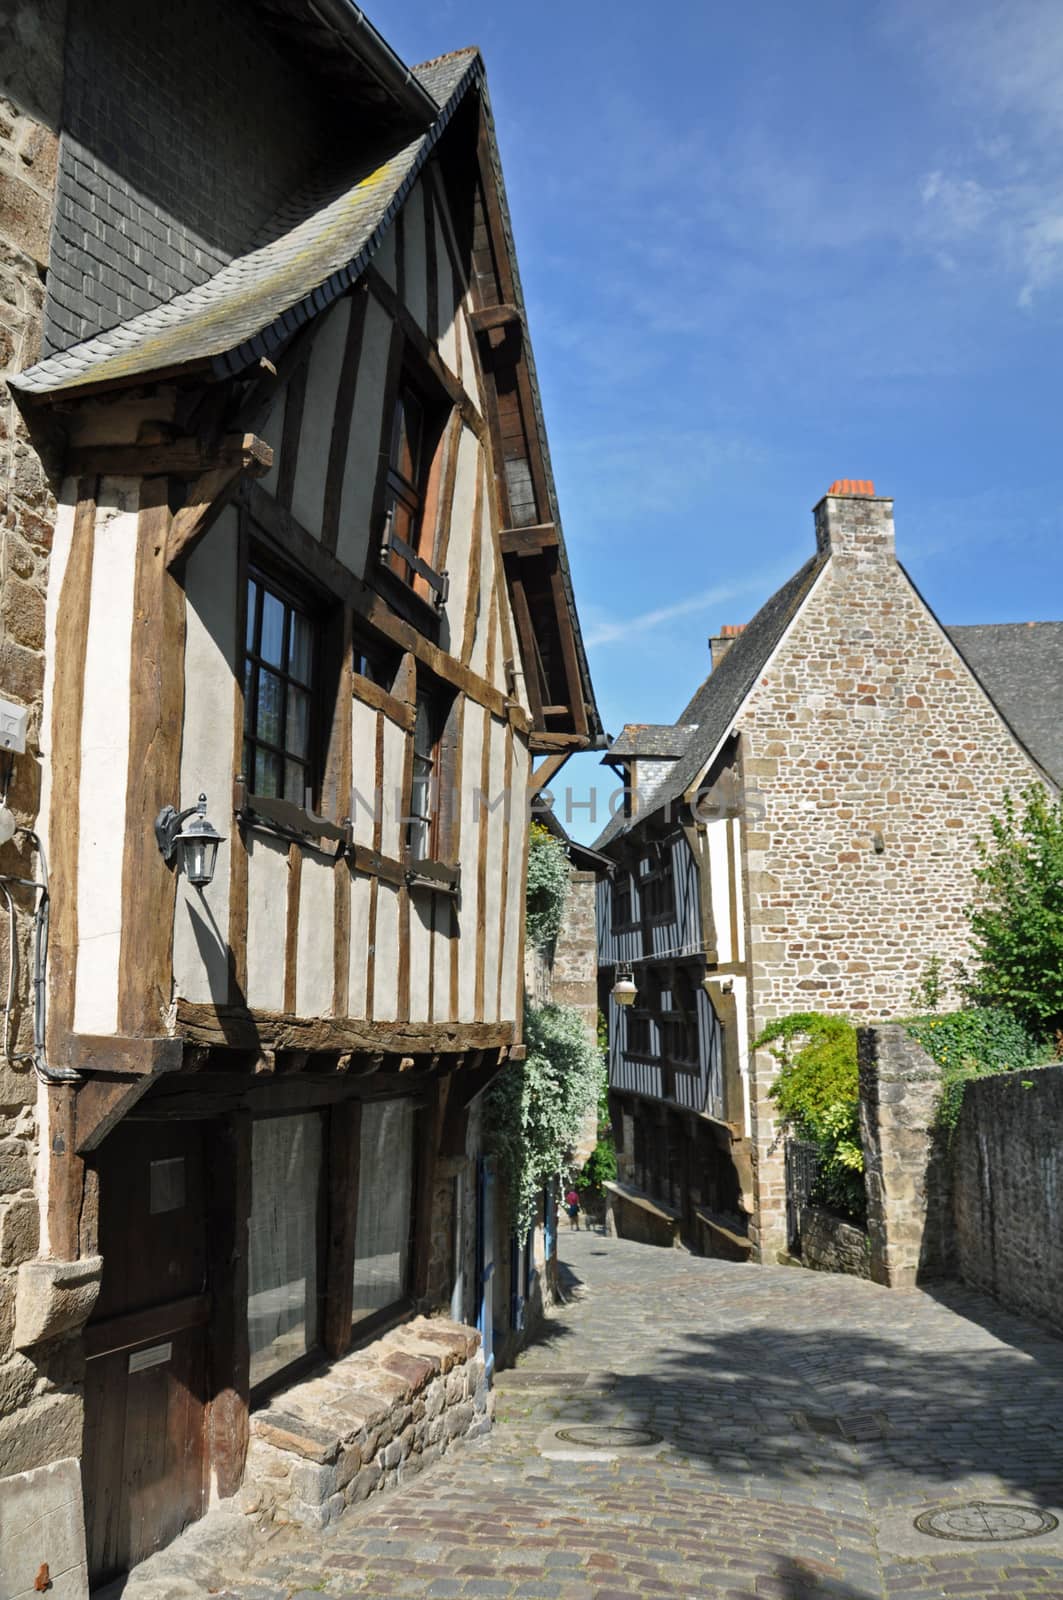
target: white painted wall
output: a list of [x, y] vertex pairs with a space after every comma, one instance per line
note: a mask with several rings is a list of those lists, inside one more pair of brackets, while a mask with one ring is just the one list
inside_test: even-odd
[[310, 355], [292, 499], [292, 511], [298, 521], [316, 537], [320, 537], [325, 487], [331, 442], [337, 391], [351, 313], [351, 298], [345, 295], [332, 307], [319, 324]]
[[389, 227], [383, 236], [373, 260], [375, 266], [387, 282], [393, 289], [397, 289], [395, 231], [393, 227]]
[[368, 553], [371, 512], [380, 445], [384, 391], [391, 332], [391, 320], [371, 295], [368, 300], [343, 481], [336, 554], [358, 576], [364, 571]]
[[367, 970], [369, 939], [369, 914], [372, 880], [360, 873], [351, 873], [349, 973], [349, 990], [348, 1007], [351, 1018], [365, 1018], [367, 1009]]
[[480, 470], [480, 447], [475, 435], [468, 428], [463, 428], [459, 440], [450, 536], [446, 562], [451, 585], [445, 609], [446, 630], [443, 644], [453, 654], [460, 657], [462, 647], [471, 554], [472, 527], [477, 474]]
[[443, 229], [437, 209], [433, 212], [438, 285], [438, 312], [439, 346], [441, 357], [451, 372], [457, 374], [459, 367], [459, 346], [456, 322], [456, 311], [452, 270]]
[[405, 801], [403, 785], [407, 736], [403, 729], [386, 717], [383, 720], [384, 735], [383, 750], [383, 795], [382, 800], [383, 822], [381, 837], [381, 853], [394, 858], [401, 856]]
[[174, 978], [176, 995], [197, 1003], [225, 1003], [228, 997], [228, 946], [230, 855], [235, 825], [230, 812], [233, 775], [233, 726], [236, 675], [238, 671], [237, 510], [227, 507], [187, 561], [185, 575], [186, 611], [185, 679], [180, 794], [172, 799], [177, 810], [193, 804], [201, 791], [208, 796], [208, 815], [226, 839], [219, 848], [214, 880], [204, 890], [191, 887], [183, 876], [178, 877], [174, 929]]
[[376, 777], [375, 773], [377, 726], [379, 713], [358, 700], [353, 700], [351, 713], [352, 721], [352, 781], [351, 816], [355, 841], [370, 846], [374, 843], [374, 809], [377, 803], [375, 792]]
[[[489, 812], [487, 836], [487, 871], [485, 883], [484, 1004], [483, 1021], [496, 1021], [498, 1016], [498, 980], [502, 938], [501, 872], [506, 828], [504, 816], [508, 801], [505, 792], [505, 761], [506, 723], [493, 717], [489, 721], [490, 755], [490, 771], [488, 799], [492, 806], [502, 801]], [[520, 825], [519, 813], [515, 821]]]
[[731, 926], [730, 893], [730, 869], [728, 857], [727, 838], [731, 819], [721, 818], [707, 823], [706, 831], [709, 860], [710, 897], [717, 942], [717, 961], [722, 964], [736, 961], [734, 931]]
[[472, 340], [463, 308], [457, 319], [457, 329], [461, 347], [462, 369], [462, 380], [464, 389], [482, 413], [483, 408], [482, 393], [480, 384], [478, 367], [473, 352]]
[[273, 463], [268, 472], [259, 480], [263, 488], [272, 495], [276, 494], [279, 475], [280, 455], [288, 390], [286, 384], [278, 394], [260, 431], [262, 439], [273, 449]]
[[422, 184], [418, 182], [411, 191], [403, 209], [403, 229], [405, 257], [405, 296], [408, 309], [422, 330], [427, 330], [427, 276], [425, 210]]
[[138, 480], [102, 479], [96, 518], [88, 633], [84, 674], [79, 798], [78, 933], [74, 1027], [77, 1032], [112, 1035], [117, 1029], [118, 983], [121, 937], [122, 874], [125, 843], [131, 689], [130, 669], [139, 490]]
[[399, 889], [380, 881], [378, 892], [375, 947], [374, 1020], [390, 1021], [397, 1019], [398, 964]]
[[428, 1021], [432, 1018], [429, 998], [433, 936], [432, 931], [433, 903], [436, 897], [432, 891], [412, 890], [409, 899], [410, 984], [410, 1019], [415, 1022]]
[[476, 945], [476, 930], [478, 907], [478, 878], [477, 874], [479, 825], [477, 794], [481, 787], [481, 765], [485, 712], [471, 701], [466, 703], [464, 712], [463, 757], [461, 780], [461, 829], [462, 888], [459, 918], [459, 1021], [475, 1021]]
[[519, 1017], [522, 994], [522, 976], [519, 959], [521, 924], [524, 910], [522, 893], [524, 856], [527, 840], [526, 795], [530, 761], [526, 738], [515, 732], [513, 741], [512, 776], [513, 809], [511, 819], [503, 952], [503, 979], [501, 991], [501, 1020], [514, 1021]]
[[247, 1002], [251, 1008], [272, 1011], [283, 1011], [284, 991], [284, 957], [287, 915], [287, 894], [289, 875], [287, 843], [262, 833], [248, 832], [248, 848]]
[[332, 861], [307, 850], [303, 856], [301, 868], [299, 914], [297, 939], [296, 1010], [299, 1015], [307, 1017], [332, 1016], [333, 1010], [334, 948], [334, 890], [336, 869]]
[[451, 940], [449, 935], [451, 911], [451, 904], [447, 897], [435, 896], [432, 942], [433, 981], [432, 1020], [456, 1020], [452, 1015], [450, 1002]]
[[505, 653], [501, 646], [499, 617], [496, 603], [492, 605], [496, 566], [494, 536], [487, 495], [486, 464], [481, 455], [479, 463], [483, 478], [483, 491], [480, 535], [480, 594], [477, 621], [470, 664], [476, 672], [486, 676], [490, 636], [493, 629], [496, 634], [494, 680], [498, 685], [504, 676], [503, 658]]

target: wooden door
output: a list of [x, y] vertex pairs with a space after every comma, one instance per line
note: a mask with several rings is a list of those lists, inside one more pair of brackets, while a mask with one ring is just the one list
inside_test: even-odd
[[90, 1581], [97, 1583], [124, 1571], [165, 1544], [204, 1511], [206, 1478], [205, 1435], [207, 1296], [203, 1130], [199, 1123], [143, 1123], [122, 1124], [101, 1146], [98, 1161], [100, 1184], [99, 1238], [104, 1261], [100, 1298], [86, 1332], [84, 1484]]

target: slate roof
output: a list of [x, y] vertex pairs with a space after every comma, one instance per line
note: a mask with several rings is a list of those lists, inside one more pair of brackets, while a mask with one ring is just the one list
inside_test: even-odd
[[275, 354], [299, 326], [327, 308], [363, 272], [470, 84], [483, 81], [479, 51], [471, 47], [413, 69], [441, 110], [428, 131], [370, 170], [352, 171], [328, 185], [314, 184], [280, 209], [266, 231], [268, 242], [229, 263], [200, 285], [101, 334], [51, 355], [10, 380], [15, 388], [30, 394], [52, 394], [87, 384], [105, 384], [209, 359], [218, 377], [238, 372], [260, 359]]
[[690, 735], [696, 731], [694, 725], [681, 722], [673, 725], [625, 724], [620, 736], [609, 745], [609, 756], [676, 758], [683, 753]]
[[1063, 621], [951, 626], [945, 630], [1027, 750], [1057, 784], [1063, 785]]
[[[740, 708], [827, 561], [827, 556], [819, 553], [808, 560], [766, 603], [736, 639], [718, 666], [707, 676], [681, 715], [682, 724], [695, 724], [672, 768], [653, 796], [653, 811], [679, 799], [701, 771], [729, 729]], [[621, 814], [613, 818], [593, 846], [598, 851], [648, 814], [626, 820]]]

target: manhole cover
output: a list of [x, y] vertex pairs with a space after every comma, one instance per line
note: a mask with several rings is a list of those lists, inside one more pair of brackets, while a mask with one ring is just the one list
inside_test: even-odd
[[1001, 1542], [1034, 1537], [1055, 1530], [1059, 1525], [1056, 1517], [1035, 1507], [1004, 1502], [975, 1502], [958, 1506], [941, 1506], [927, 1510], [915, 1518], [914, 1525], [920, 1532], [939, 1538], [964, 1541]]
[[615, 1425], [584, 1424], [556, 1430], [555, 1437], [566, 1442], [593, 1448], [632, 1448], [660, 1443], [662, 1436], [648, 1429]]

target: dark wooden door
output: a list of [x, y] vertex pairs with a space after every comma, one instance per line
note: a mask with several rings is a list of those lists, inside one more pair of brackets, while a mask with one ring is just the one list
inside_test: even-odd
[[141, 1123], [120, 1126], [99, 1151], [99, 1235], [104, 1264], [100, 1298], [86, 1332], [84, 1487], [90, 1581], [96, 1583], [124, 1571], [169, 1541], [204, 1510], [206, 1481], [205, 1426], [207, 1320], [204, 1140], [200, 1123]]

